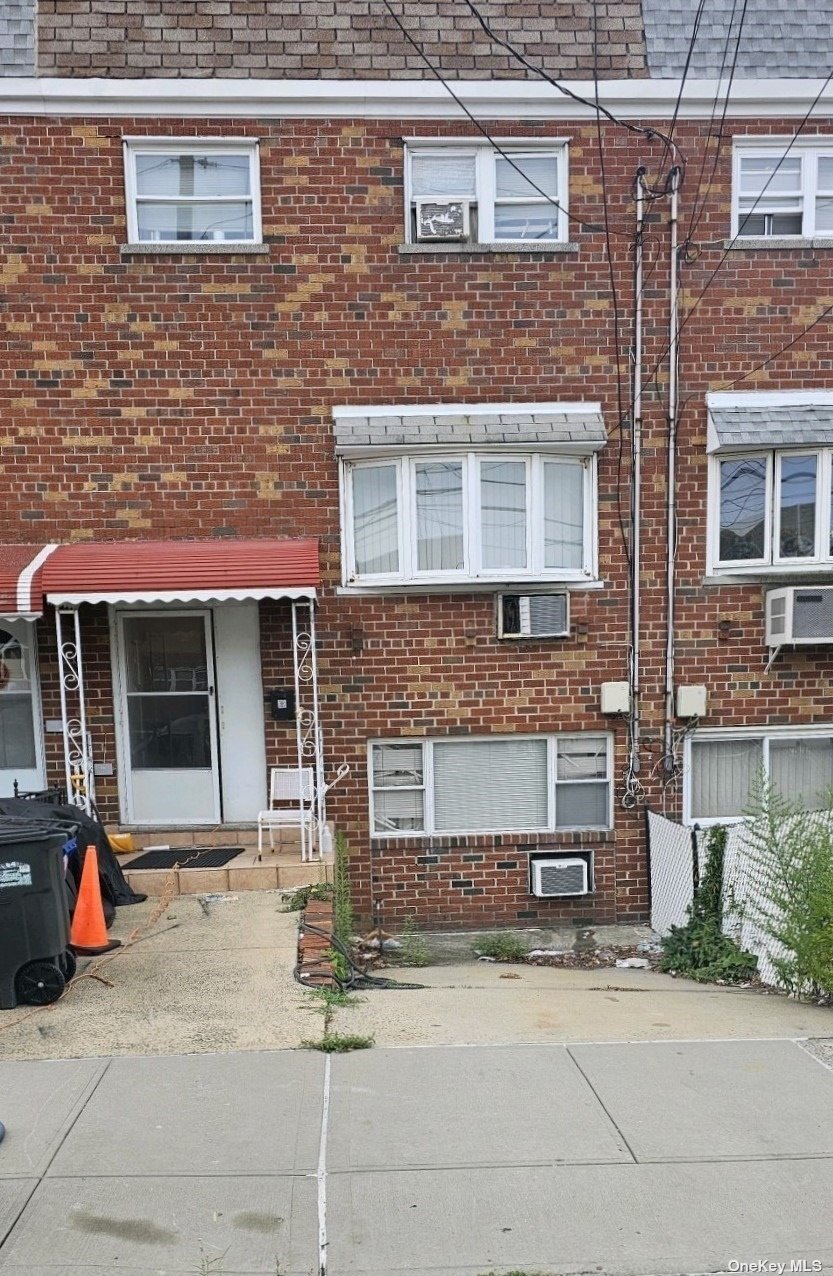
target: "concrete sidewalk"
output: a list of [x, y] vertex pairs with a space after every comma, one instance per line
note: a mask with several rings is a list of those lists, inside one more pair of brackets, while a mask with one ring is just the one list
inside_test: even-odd
[[91, 1273], [259, 1273], [286, 1276], [480, 1276], [487, 1273], [681, 1273], [725, 1271], [731, 1262], [818, 1262], [833, 1272], [833, 1071], [823, 1062], [824, 1048], [784, 1039], [379, 1049], [331, 1058], [296, 1050], [0, 1064], [0, 1113], [10, 1130], [0, 1150], [0, 1269], [3, 1276], [79, 1276]]

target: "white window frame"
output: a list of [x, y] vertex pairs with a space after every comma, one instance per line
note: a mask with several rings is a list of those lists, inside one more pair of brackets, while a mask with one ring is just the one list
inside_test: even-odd
[[769, 745], [773, 741], [833, 738], [833, 723], [827, 724], [808, 724], [801, 726], [699, 729], [692, 732], [685, 739], [683, 757], [683, 824], [690, 827], [696, 825], [704, 828], [708, 827], [742, 823], [746, 817], [742, 815], [718, 817], [694, 817], [691, 811], [692, 789], [692, 744], [699, 742], [736, 742], [762, 740], [762, 763], [764, 775], [769, 777]]
[[[828, 238], [833, 242], [833, 229], [817, 230], [815, 225], [816, 199], [818, 193], [818, 161], [821, 157], [833, 159], [833, 136], [827, 137], [790, 138], [774, 136], [770, 138], [735, 139], [733, 151], [732, 186], [731, 237], [742, 245], [746, 240]], [[802, 210], [802, 229], [794, 234], [738, 234], [743, 219], [739, 211], [741, 158], [782, 158], [790, 142], [793, 142], [787, 158], [799, 158], [801, 162], [801, 179], [800, 194]], [[759, 203], [765, 205], [768, 192], [764, 192]]]
[[[261, 212], [259, 143], [257, 139], [201, 137], [185, 138], [123, 137], [126, 211], [128, 243], [132, 246], [166, 245], [171, 251], [186, 250], [195, 244], [220, 248], [238, 245], [262, 244], [262, 217]], [[250, 192], [248, 197], [232, 196], [201, 197], [193, 202], [252, 202], [252, 237], [245, 239], [201, 240], [141, 240], [138, 233], [136, 159], [138, 155], [150, 154], [165, 155], [202, 154], [207, 151], [215, 151], [237, 156], [247, 156], [249, 160]], [[183, 203], [182, 197], [153, 197], [152, 202]]]
[[[433, 449], [373, 457], [344, 459], [340, 462], [343, 578], [344, 587], [370, 588], [375, 587], [522, 582], [585, 582], [597, 580], [597, 454], [496, 447], [492, 449]], [[463, 570], [419, 571], [415, 498], [415, 469], [418, 464], [431, 460], [463, 462], [463, 530], [465, 566]], [[480, 463], [494, 461], [524, 462], [527, 468], [526, 504], [527, 566], [522, 568], [485, 569], [482, 565], [480, 533]], [[352, 490], [352, 475], [358, 468], [384, 465], [397, 466], [399, 572], [359, 575], [356, 570]], [[554, 461], [583, 467], [583, 518], [582, 563], [578, 568], [545, 568], [544, 503], [544, 463]]]
[[[541, 833], [557, 835], [579, 832], [610, 832], [614, 825], [614, 797], [613, 736], [607, 731], [573, 731], [543, 736], [532, 734], [453, 736], [441, 737], [388, 737], [372, 739], [367, 743], [367, 776], [371, 838], [388, 839], [465, 836], [490, 836]], [[544, 826], [494, 829], [436, 829], [434, 819], [433, 746], [440, 744], [522, 741], [544, 739], [547, 744], [547, 822]], [[423, 829], [377, 831], [375, 827], [375, 797], [373, 751], [375, 746], [398, 744], [422, 747], [423, 801]], [[556, 826], [556, 783], [561, 784], [608, 784], [608, 819], [605, 825]], [[557, 751], [560, 740], [573, 741], [583, 738], [604, 738], [606, 745], [606, 776], [602, 779], [557, 781]], [[412, 790], [420, 786], [395, 786]]]
[[[714, 575], [758, 574], [769, 571], [782, 575], [786, 571], [799, 573], [829, 567], [833, 561], [831, 534], [833, 530], [833, 501], [830, 494], [833, 481], [833, 446], [805, 446], [756, 448], [715, 452], [709, 457], [709, 521], [707, 574]], [[766, 497], [765, 556], [758, 559], [729, 560], [720, 558], [721, 463], [745, 459], [766, 459]], [[781, 557], [780, 552], [780, 478], [783, 459], [792, 456], [815, 456], [817, 461], [816, 524], [815, 555], [803, 557]]]
[[[459, 155], [475, 155], [475, 196], [472, 201], [477, 207], [477, 239], [469, 242], [499, 246], [515, 245], [520, 250], [542, 244], [567, 242], [569, 229], [568, 207], [569, 191], [569, 145], [567, 139], [494, 139], [500, 147], [500, 152], [486, 139], [438, 138], [406, 142], [404, 172], [405, 218], [405, 243], [418, 242], [412, 234], [412, 214], [415, 198], [412, 194], [411, 165], [414, 154]], [[521, 239], [496, 238], [494, 227], [496, 179], [495, 158], [555, 158], [558, 166], [557, 223], [557, 235], [551, 238]], [[534, 194], [528, 199], [520, 197], [514, 202], [525, 204], [538, 202], [554, 207], [541, 196]], [[441, 200], [453, 196], [436, 196]]]

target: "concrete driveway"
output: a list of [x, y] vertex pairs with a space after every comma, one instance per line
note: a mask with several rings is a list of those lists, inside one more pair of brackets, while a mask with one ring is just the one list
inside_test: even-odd
[[344, 1276], [479, 1276], [486, 1273], [688, 1273], [732, 1270], [732, 1263], [803, 1261], [833, 1271], [833, 1071], [805, 1045], [788, 1040], [377, 1049], [328, 1059], [317, 1053], [281, 1051], [43, 1062], [0, 1062], [0, 1105], [10, 1131], [0, 1149], [0, 1269], [3, 1276], [86, 1276], [90, 1273], [248, 1273]]

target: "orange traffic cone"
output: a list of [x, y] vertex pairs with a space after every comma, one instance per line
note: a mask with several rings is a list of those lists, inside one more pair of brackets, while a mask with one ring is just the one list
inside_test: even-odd
[[121, 941], [108, 939], [101, 894], [96, 847], [90, 844], [86, 851], [71, 931], [71, 947], [76, 954], [91, 956], [101, 954], [121, 946]]

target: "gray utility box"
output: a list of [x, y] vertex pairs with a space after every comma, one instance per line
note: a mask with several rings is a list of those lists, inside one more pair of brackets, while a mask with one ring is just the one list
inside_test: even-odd
[[75, 956], [69, 951], [69, 910], [65, 879], [63, 848], [68, 835], [47, 824], [7, 817], [0, 819], [0, 1009], [11, 1009], [20, 1004], [49, 1004], [60, 996], [75, 970]]

